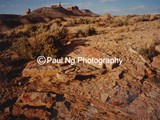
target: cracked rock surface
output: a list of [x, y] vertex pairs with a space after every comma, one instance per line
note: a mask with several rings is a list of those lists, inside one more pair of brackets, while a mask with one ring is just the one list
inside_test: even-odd
[[[138, 120], [160, 120], [160, 54], [156, 52], [156, 55], [151, 57], [150, 59], [146, 59], [144, 55], [140, 51], [141, 49], [146, 47], [150, 41], [150, 38], [156, 38], [160, 39], [160, 28], [155, 27], [160, 22], [154, 21], [138, 23], [136, 30], [126, 30], [125, 28], [112, 28], [98, 27], [97, 30], [100, 34], [95, 35], [83, 38], [80, 38], [87, 42], [88, 46], [81, 45], [81, 39], [79, 46], [76, 46], [77, 49], [71, 51], [69, 56], [75, 58], [79, 55], [86, 58], [94, 56], [94, 53], [98, 57], [105, 57], [105, 55], [111, 57], [117, 57], [123, 59], [123, 63], [114, 67], [111, 65], [106, 65], [105, 67], [86, 63], [78, 63], [74, 65], [70, 65], [69, 63], [63, 64], [49, 64], [39, 65], [36, 60], [26, 61], [17, 60], [17, 54], [6, 50], [1, 51], [0, 57], [4, 59], [0, 63], [0, 119], [2, 120], [9, 119], [7, 120], [13, 119], [18, 120], [25, 119], [62, 120]], [[71, 45], [76, 42], [78, 45], [78, 37], [77, 39], [73, 39]], [[122, 33], [120, 29], [124, 29]], [[156, 47], [156, 51], [160, 50]], [[134, 26], [128, 26], [131, 28]]]

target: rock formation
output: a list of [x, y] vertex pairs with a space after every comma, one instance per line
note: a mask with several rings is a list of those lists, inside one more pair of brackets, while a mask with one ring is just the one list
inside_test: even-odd
[[29, 9], [23, 14], [25, 15], [29, 15], [31, 12], [31, 10]]
[[66, 9], [70, 11], [75, 10], [79, 10], [78, 6], [74, 6], [73, 7], [69, 7]]
[[[80, 24], [74, 24], [68, 27], [65, 23], [73, 20], [77, 20], [77, 18], [69, 18], [65, 21], [61, 21], [63, 27], [67, 29], [66, 37], [62, 38], [61, 37], [66, 31], [59, 30], [56, 21], [52, 21], [49, 23], [42, 23], [34, 25], [25, 25], [0, 34], [0, 99], [0, 120], [10, 120], [8, 119], [19, 120], [35, 119], [46, 120], [128, 120], [160, 120], [160, 91], [160, 54], [159, 49], [160, 41], [160, 28], [159, 24], [160, 16], [159, 14], [159, 20], [149, 21], [141, 21], [130, 24], [125, 24], [122, 26], [110, 26], [118, 23], [116, 22], [105, 24], [111, 18], [116, 21], [118, 17], [125, 21], [124, 16], [117, 17], [107, 16], [99, 17], [97, 22], [86, 23]], [[76, 58], [76, 64], [72, 65], [69, 62], [65, 63], [47, 63], [43, 65], [38, 65], [36, 58], [32, 61], [24, 60], [22, 55], [20, 55], [18, 51], [22, 51], [23, 55], [31, 57], [32, 52], [36, 50], [40, 55], [44, 53], [37, 48], [39, 42], [48, 46], [42, 46], [42, 48], [47, 48], [46, 51], [50, 51], [53, 54], [48, 48], [50, 46], [49, 42], [53, 43], [55, 39], [64, 40], [70, 38], [67, 43], [61, 47], [60, 55], [63, 57], [62, 51], [66, 53], [64, 57]], [[123, 63], [121, 65], [113, 66], [109, 64], [99, 65], [86, 62], [77, 62], [78, 57], [89, 58], [106, 58], [115, 57], [123, 59]], [[88, 27], [88, 25], [96, 28], [96, 33], [91, 36], [72, 37], [68, 36], [71, 30], [75, 31], [80, 29], [83, 33], [83, 26]], [[63, 8], [43, 8], [33, 14], [46, 13], [51, 12], [49, 15], [56, 11], [67, 10]], [[150, 42], [151, 40], [155, 40], [156, 42], [152, 41], [155, 45], [153, 48], [148, 50], [146, 43]], [[41, 42], [36, 39], [41, 39], [46, 42]], [[128, 18], [129, 20], [133, 20], [133, 17]], [[33, 13], [22, 18], [28, 17]], [[86, 20], [90, 20], [90, 18], [85, 18]], [[138, 20], [139, 16], [135, 16]], [[98, 24], [102, 21], [102, 25]], [[33, 50], [30, 46], [34, 46]], [[23, 48], [27, 46], [27, 50]], [[30, 48], [33, 51], [29, 51]], [[142, 18], [145, 16], [140, 16]]]
[[52, 5], [51, 8], [61, 8], [62, 6], [60, 1], [59, 5]]
[[48, 22], [56, 18], [72, 17], [79, 16], [93, 17], [97, 17], [98, 15], [90, 11], [89, 12], [87, 11], [79, 10], [78, 6], [76, 6], [69, 8], [65, 9], [61, 4], [60, 2], [58, 5], [53, 5], [50, 7], [45, 7], [39, 8], [31, 12], [31, 11], [29, 8], [22, 16], [16, 15], [4, 15], [6, 14], [0, 15], [0, 28], [1, 26], [0, 32], [2, 32], [18, 26], [20, 25], [27, 24], [33, 24], [41, 22]]

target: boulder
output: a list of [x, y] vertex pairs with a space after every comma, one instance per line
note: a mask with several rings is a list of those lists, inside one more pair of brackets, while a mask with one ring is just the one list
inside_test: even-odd
[[49, 97], [46, 92], [26, 92], [24, 93], [20, 96], [16, 102], [16, 105], [21, 106], [26, 106], [26, 105], [34, 107], [42, 107], [51, 108], [52, 104], [53, 104], [52, 97]]
[[107, 93], [102, 93], [101, 96], [101, 100], [104, 104], [106, 102], [109, 96]]
[[157, 56], [153, 58], [153, 62], [151, 63], [152, 67], [156, 69], [158, 71], [160, 71], [160, 55]]
[[56, 69], [51, 65], [42, 66], [37, 63], [37, 61], [33, 61], [29, 62], [23, 71], [22, 74], [23, 77], [30, 77], [39, 76], [43, 77], [50, 76], [55, 76], [58, 72], [58, 70], [54, 70]]
[[70, 112], [66, 105], [65, 106], [65, 102], [56, 102], [56, 107], [58, 112], [59, 110], [58, 115], [58, 117], [65, 119], [68, 117], [69, 117], [70, 114], [68, 113]]
[[31, 12], [30, 8], [29, 10], [28, 8], [27, 11], [23, 14], [25, 15], [29, 15]]
[[53, 98], [53, 95], [45, 92], [24, 92], [17, 100], [13, 108], [13, 110], [12, 114], [15, 116], [23, 115], [28, 118], [30, 119], [39, 118], [37, 119], [49, 120], [51, 113], [46, 109], [51, 109], [52, 106], [55, 101], [55, 95]]
[[46, 110], [40, 109], [36, 108], [38, 109], [30, 108], [23, 108], [16, 106], [14, 106], [13, 109], [13, 114], [14, 116], [18, 116], [23, 115], [29, 119], [33, 119], [37, 118], [43, 120], [49, 120], [49, 119], [51, 115], [51, 113]]
[[[87, 59], [93, 59], [91, 58], [102, 59], [109, 59], [112, 57], [105, 54], [106, 53], [101, 52], [94, 48], [87, 46], [89, 47], [80, 46], [78, 47], [74, 50], [74, 51], [69, 54], [70, 57], [77, 59], [80, 57]], [[99, 65], [101, 64], [91, 63], [87, 63], [97, 68], [101, 68], [100, 69], [107, 67], [108, 69], [112, 69], [114, 67], [115, 63], [111, 64], [106, 63]]]
[[156, 46], [155, 49], [156, 51], [160, 53], [160, 44]]
[[[30, 61], [26, 66], [23, 71], [22, 74], [23, 77], [29, 77], [31, 78], [30, 82], [35, 81], [34, 77], [35, 78], [36, 77], [40, 78], [41, 82], [46, 83], [47, 83], [51, 80], [52, 83], [67, 82], [71, 80], [75, 77], [75, 74], [71, 73], [72, 72], [67, 73], [66, 74], [64, 69], [63, 71], [63, 68], [59, 65], [61, 64], [56, 63], [58, 64], [50, 64], [40, 65], [34, 60], [35, 61]], [[38, 78], [37, 80], [39, 80]]]

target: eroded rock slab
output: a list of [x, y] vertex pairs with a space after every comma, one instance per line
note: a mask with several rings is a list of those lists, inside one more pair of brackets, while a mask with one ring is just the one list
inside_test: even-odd
[[160, 53], [160, 44], [156, 46], [155, 49], [156, 51]]
[[30, 119], [38, 119], [45, 120], [49, 120], [49, 119], [51, 115], [51, 113], [46, 110], [40, 109], [36, 108], [38, 109], [30, 108], [25, 108], [21, 109], [23, 108], [16, 106], [14, 106], [13, 111], [13, 115], [16, 116], [23, 115]]
[[155, 68], [157, 71], [158, 72], [160, 73], [160, 55], [159, 55], [155, 57], [154, 56], [153, 60], [152, 64], [151, 64], [153, 68]]
[[62, 68], [58, 63], [56, 64], [50, 64], [40, 65], [36, 62], [38, 61], [33, 61], [29, 62], [23, 71], [22, 74], [23, 77], [29, 77], [33, 78], [36, 77], [40, 77], [41, 79], [41, 81], [46, 81], [46, 78], [52, 80], [52, 82], [66, 82], [70, 80], [72, 77], [73, 79], [75, 75], [70, 73], [67, 73], [70, 75], [65, 74], [65, 72]]
[[[78, 47], [71, 53], [68, 55], [71, 56], [73, 58], [78, 59], [80, 57], [88, 59], [92, 59], [92, 58], [96, 59], [94, 58], [99, 59], [111, 59], [111, 56], [109, 56], [106, 54], [101, 52], [94, 48], [90, 47], [78, 46], [80, 47]], [[107, 63], [101, 64], [91, 63], [87, 63], [93, 66], [101, 69], [105, 67], [109, 68], [107, 69], [112, 69], [115, 64], [116, 63], [112, 64], [107, 64], [109, 63], [105, 64]]]
[[56, 94], [50, 94], [46, 92], [24, 92], [18, 99], [16, 102], [16, 103], [13, 108], [13, 115], [16, 116], [23, 115], [30, 119], [34, 119], [36, 118], [45, 120], [49, 120], [51, 113], [46, 109], [51, 109], [52, 106], [55, 101], [56, 97]]
[[46, 77], [47, 76], [55, 75], [59, 72], [56, 70], [55, 69], [52, 65], [50, 65], [42, 66], [37, 63], [37, 61], [33, 61], [29, 62], [25, 68], [22, 73], [23, 77], [27, 77], [40, 76]]
[[47, 108], [51, 108], [51, 107], [53, 103], [53, 102], [52, 98], [47, 95], [47, 93], [43, 92], [26, 92], [22, 94], [18, 99], [16, 103], [17, 105], [22, 106], [28, 105], [31, 106], [38, 107], [42, 107], [42, 106]]

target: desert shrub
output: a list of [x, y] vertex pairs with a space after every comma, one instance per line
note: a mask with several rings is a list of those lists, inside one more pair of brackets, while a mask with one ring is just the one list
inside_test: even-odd
[[153, 78], [153, 82], [156, 83], [160, 83], [160, 77], [158, 76], [157, 76]]
[[115, 17], [111, 26], [114, 27], [119, 27], [125, 25], [125, 24], [122, 18], [118, 17], [116, 17], [116, 19]]
[[87, 30], [87, 35], [89, 36], [97, 34], [96, 33], [96, 31], [94, 27], [89, 27]]
[[10, 31], [9, 36], [12, 36], [12, 38], [19, 38], [24, 37], [28, 38], [34, 35], [35, 33], [36, 35], [36, 33], [39, 29], [37, 28], [41, 28], [36, 25], [22, 25], [24, 26], [20, 26]]
[[86, 25], [88, 26], [84, 25], [86, 26], [80, 26], [76, 28], [69, 30], [68, 35], [67, 33], [67, 38], [71, 39], [83, 37], [91, 36], [96, 34], [96, 29], [93, 27]]
[[141, 22], [150, 21], [150, 15], [139, 15], [135, 17], [135, 22]]
[[138, 22], [152, 21], [155, 20], [159, 19], [159, 15], [128, 15], [126, 16], [117, 16], [113, 17], [113, 18], [112, 22], [111, 27], [118, 27], [126, 25], [133, 25], [137, 23]]
[[18, 38], [25, 37], [30, 37], [31, 36], [29, 32], [23, 32], [21, 31], [17, 33], [17, 35], [16, 33], [14, 37]]
[[75, 26], [76, 24], [76, 20], [74, 19], [69, 19], [66, 24], [67, 27]]
[[62, 21], [60, 19], [56, 19], [55, 22], [58, 26], [62, 26]]
[[74, 37], [79, 37], [77, 38], [84, 37], [85, 36], [85, 32], [84, 32], [80, 29], [78, 29], [74, 35]]
[[95, 24], [96, 22], [97, 17], [92, 17], [88, 18], [90, 24]]
[[160, 17], [159, 15], [129, 15], [125, 16], [118, 16], [114, 17], [113, 21], [113, 25], [111, 26], [116, 27], [126, 25], [133, 25], [137, 23], [138, 22], [152, 21], [155, 20], [159, 19]]
[[112, 18], [111, 14], [106, 13], [102, 16], [102, 20], [107, 22], [108, 21], [112, 19]]
[[136, 23], [135, 19], [134, 19], [136, 15], [126, 15], [128, 16], [124, 16], [124, 21], [125, 25], [135, 25]]
[[20, 57], [21, 58], [34, 59], [33, 54], [33, 49], [31, 45], [27, 39], [25, 38], [21, 38], [19, 39], [15, 41], [14, 40], [13, 46], [13, 50], [18, 53], [18, 54]]
[[129, 15], [125, 16], [118, 16], [114, 17], [112, 25], [114, 27], [118, 27], [123, 26], [126, 25], [124, 26], [130, 25], [134, 25], [136, 23], [134, 19], [134, 15]]
[[105, 26], [105, 27], [110, 25], [112, 23], [113, 19], [113, 17], [109, 14], [107, 13], [102, 16], [95, 19], [95, 23], [96, 25], [101, 27]]
[[38, 28], [37, 27], [36, 25], [27, 25], [26, 28], [25, 32], [31, 32], [29, 33], [36, 32]]
[[150, 21], [150, 16], [149, 15], [146, 15], [142, 16], [141, 20], [142, 22], [146, 21]]
[[[62, 46], [61, 41], [55, 38], [57, 37], [53, 36], [47, 36], [45, 37], [44, 37], [38, 40], [35, 40], [31, 42], [28, 39], [24, 38], [18, 39], [18, 40], [14, 42], [13, 47], [14, 45], [13, 50], [15, 51], [19, 54], [20, 58], [30, 59], [34, 59], [41, 55], [46, 56], [56, 57], [58, 55], [56, 55], [58, 51]], [[34, 39], [33, 37], [32, 39]]]
[[0, 39], [3, 39], [6, 35], [7, 34], [0, 33]]
[[136, 22], [135, 24], [130, 27], [129, 26], [129, 30], [133, 32], [137, 30], [137, 26], [138, 26]]
[[77, 20], [77, 24], [89, 24], [90, 22], [90, 20], [86, 18], [81, 18]]
[[124, 39], [122, 35], [118, 34], [115, 34], [114, 37], [114, 39], [116, 42], [121, 41]]
[[145, 49], [147, 48], [144, 48], [140, 49], [139, 53], [146, 59], [151, 59], [156, 55], [156, 51], [153, 49], [147, 49], [149, 48]]
[[99, 27], [106, 27], [107, 26], [106, 23], [107, 22], [101, 21], [100, 22], [96, 22], [96, 25]]
[[37, 25], [38, 31], [37, 30], [36, 34], [43, 33], [44, 33], [50, 30], [51, 24], [45, 24], [41, 23]]
[[[20, 32], [17, 34], [21, 34], [19, 33], [23, 34], [18, 37], [14, 38], [13, 42], [13, 46], [12, 49], [16, 52], [18, 53], [21, 58], [30, 59], [34, 59], [41, 55], [46, 56], [57, 57], [57, 53], [63, 46], [63, 40], [66, 39], [67, 35], [67, 30], [65, 27], [58, 25], [60, 24], [54, 23], [49, 23], [45, 24], [39, 24], [34, 26], [36, 27], [31, 26], [29, 26], [27, 30], [25, 27], [26, 31], [27, 32]], [[38, 28], [34, 34], [30, 34], [32, 30], [32, 27], [34, 28]], [[29, 34], [29, 36], [24, 35], [25, 34]]]
[[150, 15], [150, 19], [149, 17], [150, 21], [152, 21], [160, 19], [160, 15], [157, 15], [153, 14], [155, 15]]
[[[69, 19], [67, 23], [66, 22], [66, 26], [71, 26], [69, 27], [82, 24], [87, 24], [91, 23], [90, 19], [88, 18], [75, 18], [73, 19]], [[92, 20], [93, 20], [93, 19], [92, 18]]]
[[94, 27], [86, 26], [86, 27], [78, 29], [76, 35], [76, 37], [84, 37], [91, 36], [96, 34], [96, 31]]

